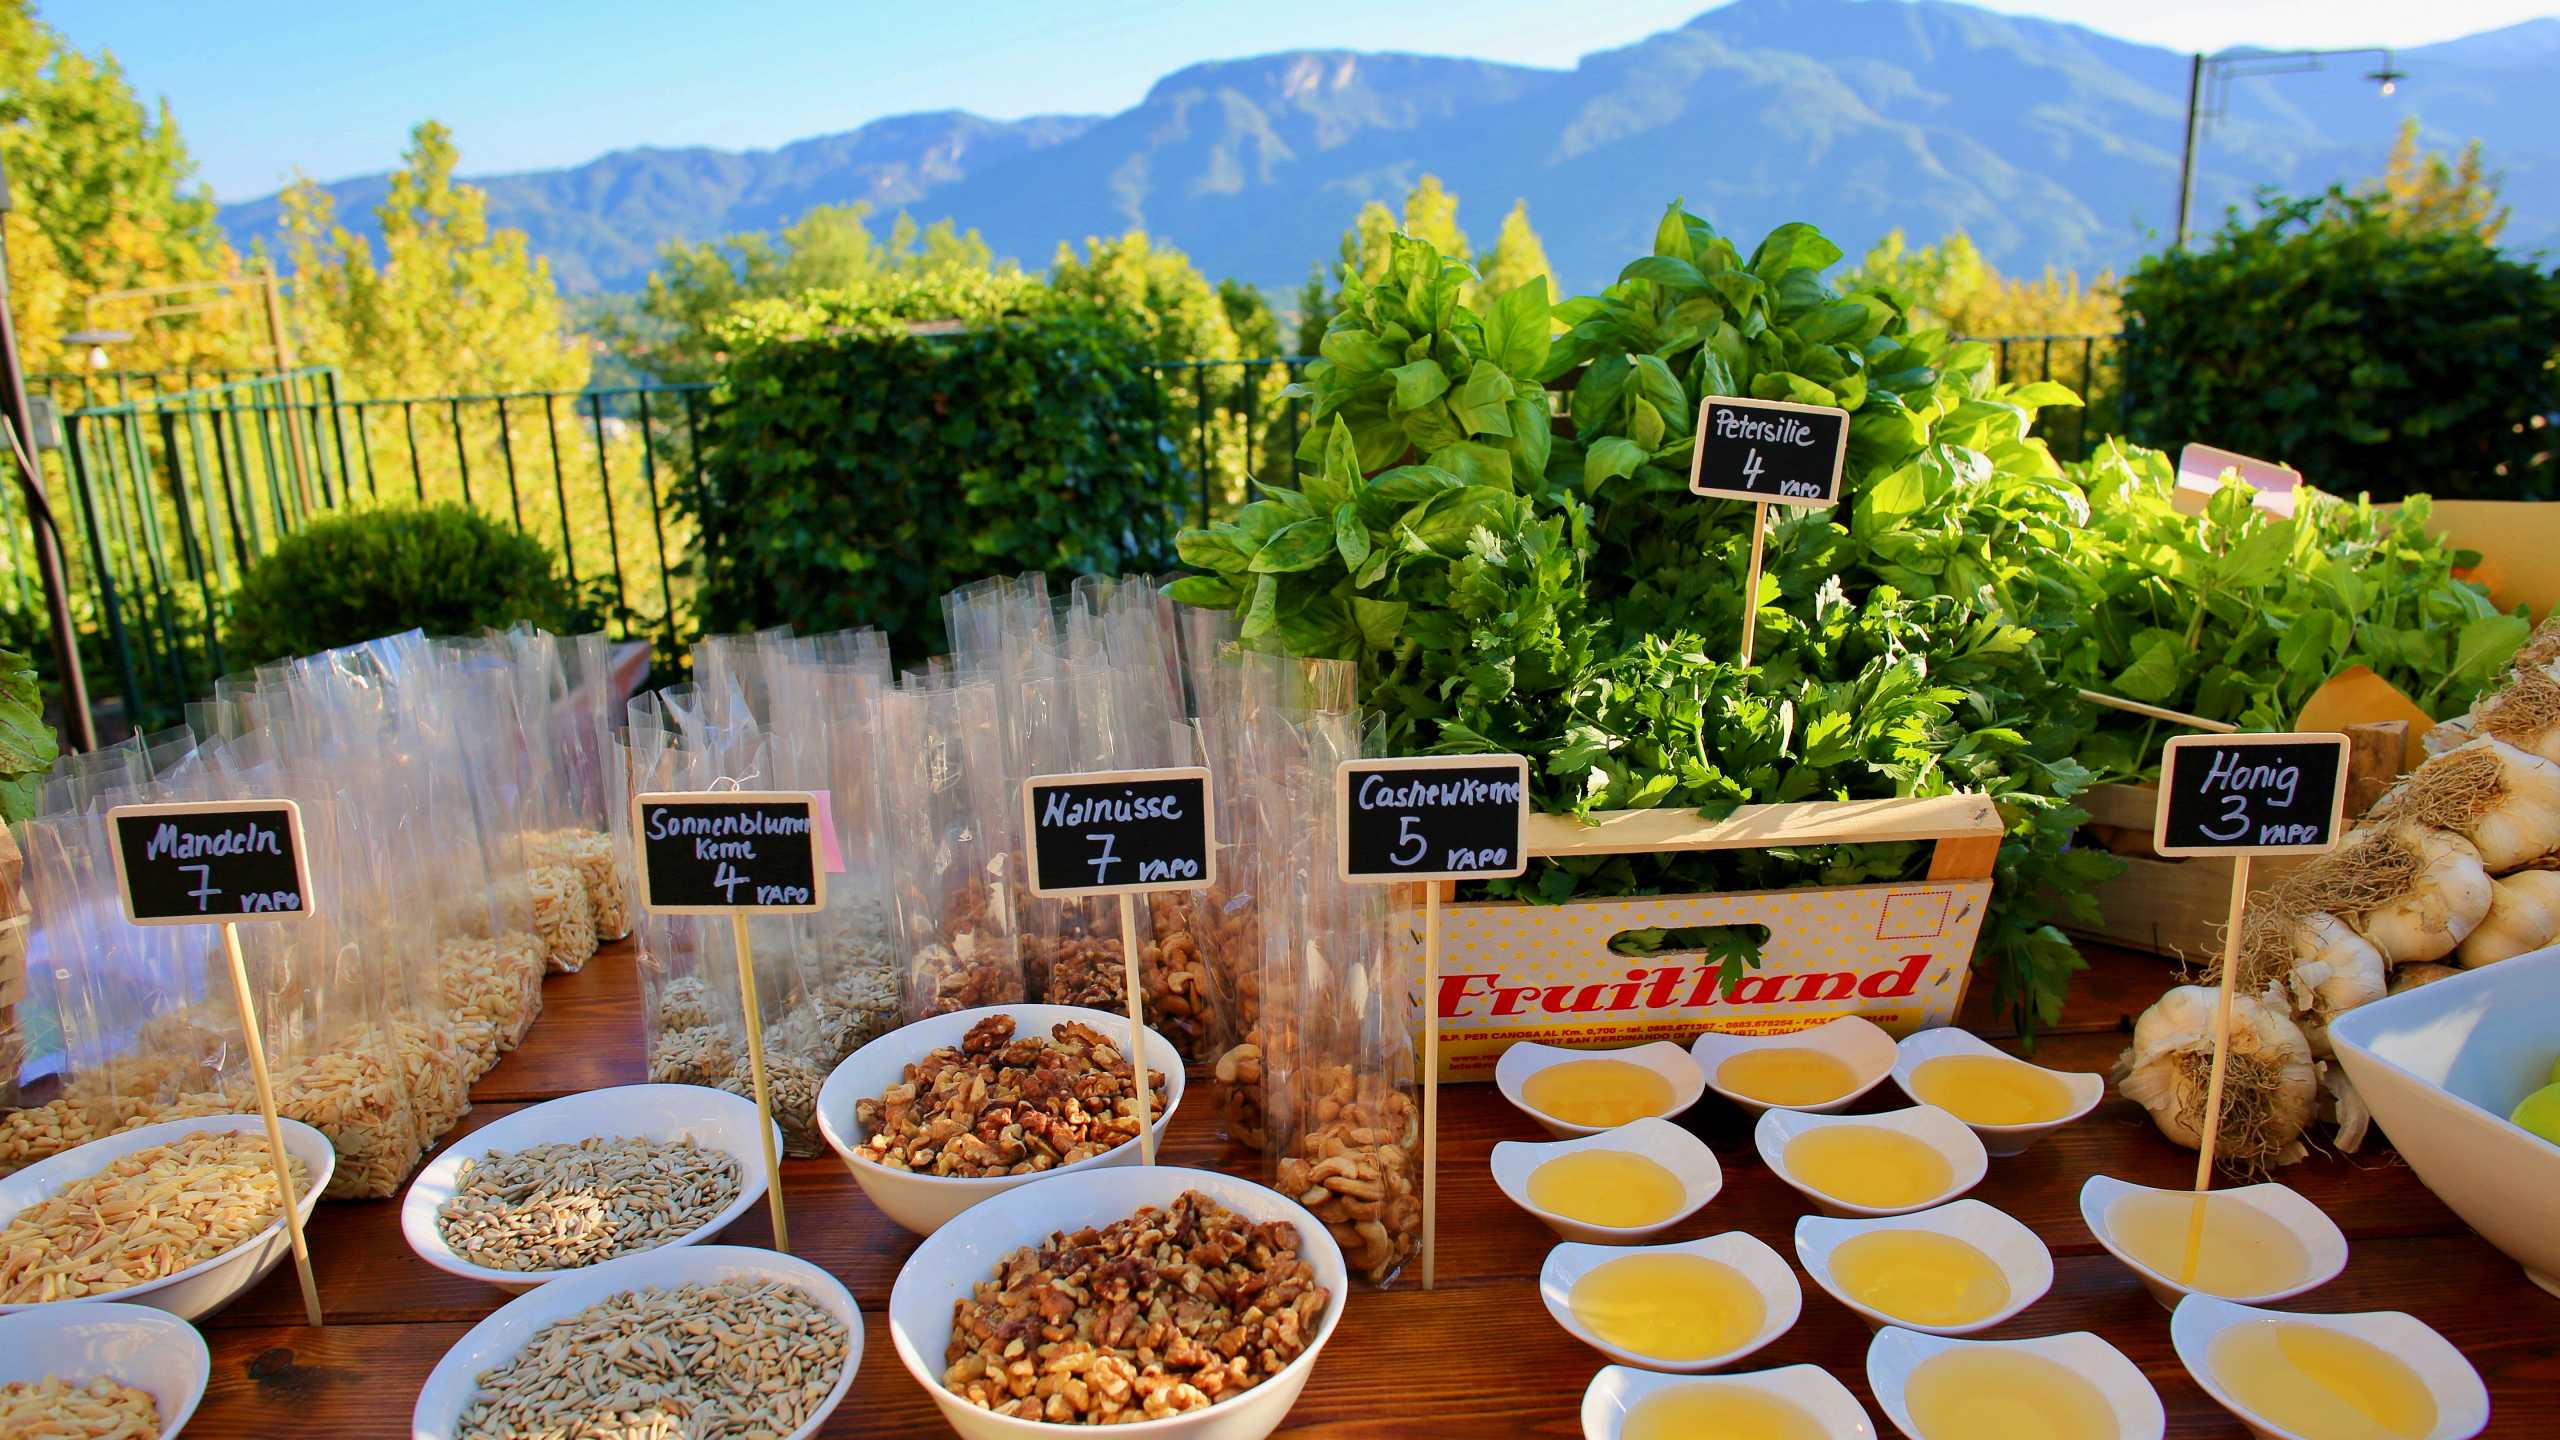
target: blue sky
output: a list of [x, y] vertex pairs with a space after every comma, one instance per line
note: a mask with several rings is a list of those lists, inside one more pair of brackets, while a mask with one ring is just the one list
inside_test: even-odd
[[[1556, 67], [1686, 21], [1715, 0], [1481, 0], [1467, 5], [1383, 4], [1371, 0], [972, 0], [968, 3], [782, 0], [759, 4], [649, 0], [448, 0], [433, 6], [388, 6], [360, 0], [269, 0], [245, 8], [196, 0], [56, 0], [40, 12], [83, 50], [112, 49], [145, 97], [167, 97], [207, 180], [225, 201], [267, 193], [299, 171], [326, 180], [390, 168], [414, 122], [431, 116], [454, 127], [467, 174], [571, 165], [610, 149], [653, 144], [757, 148], [854, 127], [884, 115], [953, 107], [1002, 118], [1045, 112], [1109, 113], [1135, 103], [1158, 76], [1196, 61], [1307, 47], [1425, 51]], [[2068, 19], [2128, 38], [2185, 49], [2427, 43], [2552, 12], [2544, 0], [1988, 0], [1988, 8]]]

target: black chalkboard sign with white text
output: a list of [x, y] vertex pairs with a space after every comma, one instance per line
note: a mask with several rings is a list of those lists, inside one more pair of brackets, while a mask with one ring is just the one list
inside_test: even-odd
[[1036, 896], [1058, 898], [1208, 887], [1215, 880], [1215, 847], [1211, 831], [1211, 778], [1205, 767], [1174, 767], [1157, 769], [1034, 776], [1023, 783], [1025, 830], [1030, 849], [1030, 891]]
[[2165, 744], [2153, 847], [2163, 856], [2318, 853], [2333, 848], [2343, 836], [2349, 739], [2336, 733], [2178, 735]]
[[659, 914], [795, 913], [820, 910], [824, 903], [824, 872], [819, 850], [817, 798], [809, 792], [696, 791], [643, 793], [633, 799], [634, 834], [638, 843], [640, 904]]
[[1710, 396], [1701, 402], [1689, 489], [1696, 494], [1776, 504], [1818, 507], [1838, 503], [1850, 418], [1844, 409], [1791, 402]]
[[1516, 877], [1526, 872], [1524, 841], [1528, 786], [1527, 759], [1513, 754], [1348, 760], [1337, 767], [1336, 793], [1341, 877], [1351, 882], [1382, 883]]
[[288, 799], [228, 802], [176, 802], [117, 806], [106, 815], [126, 918], [141, 926], [295, 919], [310, 913], [312, 907], [299, 807]]

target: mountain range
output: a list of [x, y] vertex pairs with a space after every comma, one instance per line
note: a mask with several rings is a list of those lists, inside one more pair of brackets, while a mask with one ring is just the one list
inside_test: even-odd
[[[1786, 220], [1812, 220], [1855, 253], [1894, 226], [1921, 242], [1961, 228], [2004, 270], [2119, 268], [2164, 243], [2173, 225], [2190, 59], [2065, 23], [1995, 13], [1944, 0], [1734, 0], [1683, 25], [1558, 70], [1425, 55], [1303, 51], [1197, 64], [1161, 78], [1138, 104], [1118, 114], [993, 120], [959, 111], [898, 116], [764, 151], [632, 148], [566, 169], [478, 177], [495, 223], [523, 229], [570, 291], [634, 289], [664, 243], [782, 226], [813, 205], [856, 201], [979, 230], [998, 254], [1045, 267], [1059, 244], [1139, 227], [1188, 251], [1203, 271], [1277, 289], [1301, 282], [1371, 198], [1394, 205], [1421, 174], [1436, 173], [1462, 200], [1461, 219], [1482, 246], [1514, 199], [1523, 197], [1567, 288], [1596, 288], [1645, 248], [1662, 205], [1675, 197], [1746, 243]], [[2377, 94], [2374, 56], [2333, 56], [2316, 71], [2234, 78], [2200, 138], [2194, 215], [2201, 230], [2265, 185], [2300, 193], [2377, 174], [2403, 115], [2418, 115], [2426, 143], [2448, 149], [2477, 137], [2514, 213], [2503, 243], [2526, 252], [2560, 244], [2560, 17], [2399, 52], [2397, 96]], [[223, 207], [221, 221], [241, 245], [273, 233], [278, 201], [268, 196]], [[379, 174], [330, 184], [341, 217], [361, 229], [388, 186]]]

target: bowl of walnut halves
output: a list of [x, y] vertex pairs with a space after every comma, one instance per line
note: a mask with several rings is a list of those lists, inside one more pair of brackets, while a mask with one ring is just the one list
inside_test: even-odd
[[[925, 1236], [973, 1205], [1047, 1175], [1139, 1163], [1137, 1098], [1126, 1057], [1128, 1019], [1103, 1011], [1071, 1006], [1019, 1004], [956, 1011], [910, 1024], [870, 1042], [840, 1063], [823, 1084], [817, 1106], [819, 1129], [875, 1206], [902, 1227]], [[1184, 1090], [1184, 1071], [1174, 1045], [1151, 1028], [1145, 1031], [1150, 1113], [1158, 1145]]]
[[1290, 1198], [1252, 1182], [1204, 1170], [1159, 1166], [1113, 1168], [1043, 1179], [973, 1208], [921, 1243], [899, 1273], [887, 1307], [892, 1342], [899, 1358], [965, 1440], [1012, 1440], [1084, 1425], [1132, 1425], [1142, 1434], [1197, 1440], [1261, 1440], [1277, 1428], [1297, 1398], [1344, 1310], [1349, 1277], [1342, 1252], [1320, 1221]]

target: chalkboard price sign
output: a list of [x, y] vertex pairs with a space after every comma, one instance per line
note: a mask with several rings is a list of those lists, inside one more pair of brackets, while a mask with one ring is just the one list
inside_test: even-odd
[[2165, 744], [2153, 846], [2163, 856], [2313, 853], [2330, 850], [2343, 836], [2345, 783], [2348, 769], [2348, 738], [2331, 732], [2177, 736]]
[[1053, 898], [1205, 888], [1215, 881], [1215, 848], [1211, 833], [1211, 778], [1205, 767], [1174, 768], [1036, 776], [1024, 782], [1025, 829], [1030, 843], [1030, 888], [1034, 895]]
[[1526, 872], [1524, 833], [1527, 810], [1527, 760], [1515, 754], [1347, 760], [1338, 767], [1336, 788], [1341, 876], [1348, 881], [1375, 883], [1516, 877]]
[[138, 925], [205, 924], [294, 919], [311, 912], [308, 872], [298, 805], [288, 799], [228, 802], [178, 802], [117, 806], [106, 815], [126, 917]]
[[640, 794], [633, 801], [634, 832], [640, 847], [640, 903], [660, 914], [725, 914], [817, 911], [824, 905], [824, 876], [818, 849], [818, 802], [810, 792], [693, 791]]
[[1850, 417], [1843, 409], [1789, 402], [1710, 396], [1701, 403], [1689, 489], [1696, 494], [1776, 504], [1819, 507], [1838, 503]]

